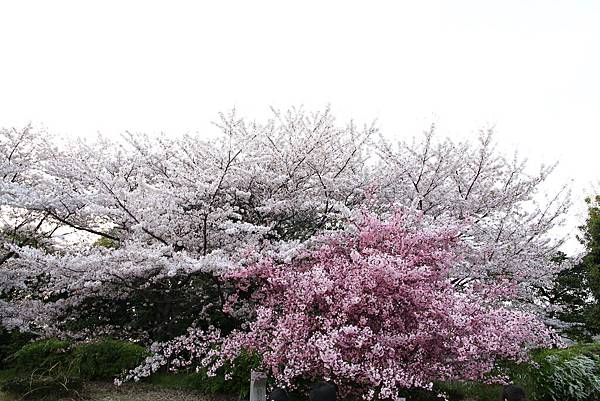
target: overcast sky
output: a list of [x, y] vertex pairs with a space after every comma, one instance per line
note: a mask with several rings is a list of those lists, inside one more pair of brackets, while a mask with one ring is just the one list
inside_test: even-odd
[[518, 149], [535, 163], [561, 161], [554, 183], [573, 179], [575, 206], [569, 225], [575, 226], [582, 207], [578, 202], [600, 176], [600, 1], [388, 1], [203, 1], [8, 1], [0, 0], [0, 126], [21, 126], [31, 121], [59, 134], [92, 136], [99, 132], [111, 136], [127, 130], [165, 133], [210, 132], [217, 113], [236, 107], [242, 115], [259, 119], [268, 115], [270, 105], [279, 108], [302, 105], [307, 109], [319, 109], [330, 103], [339, 120], [376, 121], [387, 137], [410, 138], [436, 122], [441, 135], [463, 138], [474, 134], [479, 128], [494, 125], [501, 148]]

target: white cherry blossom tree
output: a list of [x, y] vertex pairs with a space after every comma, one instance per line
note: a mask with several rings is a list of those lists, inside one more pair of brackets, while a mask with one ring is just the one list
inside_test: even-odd
[[[264, 254], [290, 261], [319, 233], [346, 228], [347, 217], [360, 206], [384, 214], [398, 206], [414, 206], [443, 225], [451, 221], [464, 225], [462, 259], [450, 273], [456, 287], [500, 292], [531, 305], [535, 287], [547, 286], [557, 268], [550, 260], [562, 242], [551, 234], [568, 208], [568, 191], [564, 190], [540, 204], [540, 189], [553, 168], [547, 166], [531, 176], [523, 159], [505, 157], [494, 149], [491, 132], [484, 132], [476, 144], [439, 140], [431, 132], [396, 147], [377, 137], [374, 126], [338, 125], [329, 110], [311, 114], [297, 109], [282, 113], [274, 111], [273, 118], [263, 123], [249, 122], [233, 113], [220, 116], [219, 136], [208, 141], [195, 134], [172, 137], [127, 133], [117, 140], [100, 137], [94, 141], [58, 142], [50, 135], [30, 128], [0, 130], [0, 204], [2, 208], [2, 248], [0, 258], [0, 318], [6, 327], [79, 337], [109, 333], [150, 341], [178, 336], [190, 325], [217, 321], [226, 330], [240, 324], [243, 314], [236, 320], [221, 314], [229, 284], [219, 278], [233, 266], [245, 265]], [[77, 241], [64, 242], [61, 233], [74, 231]]]

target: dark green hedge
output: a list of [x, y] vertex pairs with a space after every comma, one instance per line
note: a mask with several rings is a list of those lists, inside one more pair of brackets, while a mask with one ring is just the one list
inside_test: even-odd
[[34, 373], [38, 374], [56, 372], [64, 372], [71, 369], [73, 363], [72, 352], [69, 342], [56, 339], [49, 339], [38, 341], [24, 345], [21, 349], [14, 354], [12, 358], [12, 366], [17, 373], [26, 375]]
[[145, 348], [138, 345], [126, 342], [107, 339], [96, 342], [74, 345], [67, 341], [55, 339], [47, 339], [26, 344], [6, 359], [5, 372], [10, 372], [4, 379], [1, 387], [2, 391], [30, 399], [45, 399], [52, 400], [62, 396], [74, 396], [78, 394], [84, 380], [112, 380], [122, 373], [135, 367], [144, 359], [147, 354]]
[[148, 354], [145, 348], [136, 344], [108, 339], [102, 341], [79, 345], [74, 349], [74, 361], [79, 373], [80, 377], [87, 380], [111, 380], [128, 370], [132, 369], [140, 364]]

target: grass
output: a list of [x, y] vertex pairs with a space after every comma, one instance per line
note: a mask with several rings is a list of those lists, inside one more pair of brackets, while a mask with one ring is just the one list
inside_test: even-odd
[[468, 400], [487, 401], [497, 401], [500, 397], [502, 389], [502, 386], [498, 385], [493, 385], [475, 382], [470, 382], [467, 381], [463, 382], [445, 382], [442, 387], [451, 397], [451, 398]]
[[[79, 400], [94, 401], [217, 401], [226, 401], [237, 400], [237, 397], [221, 395], [210, 395], [198, 390], [200, 375], [182, 374], [161, 374], [155, 375], [150, 383], [126, 383], [118, 387], [109, 382], [85, 382]], [[12, 370], [0, 370], [0, 384], [6, 380], [12, 378], [16, 373]], [[18, 398], [0, 391], [0, 401], [20, 401]], [[76, 401], [72, 397], [64, 398], [51, 398], [51, 401]]]
[[[81, 393], [82, 400], [95, 401], [170, 401], [175, 400], [179, 401], [196, 400], [205, 401], [212, 400], [225, 401], [238, 400], [237, 396], [232, 394], [226, 395], [221, 393], [211, 394], [205, 390], [206, 383], [202, 383], [203, 379], [202, 374], [184, 373], [160, 373], [152, 376], [147, 382], [133, 383], [126, 383], [119, 387], [107, 382], [86, 382]], [[502, 386], [470, 382], [446, 382], [441, 387], [454, 399], [485, 401], [498, 401]], [[0, 382], [12, 377], [14, 373], [12, 370], [0, 370]], [[16, 401], [19, 399], [0, 393], [0, 401]], [[72, 398], [64, 398], [57, 401], [70, 401]], [[410, 398], [417, 399], [431, 399], [431, 397], [421, 398]]]
[[[90, 382], [85, 384], [81, 394], [81, 398], [77, 400], [73, 398], [51, 398], [51, 401], [171, 401], [175, 400], [180, 401], [238, 401], [234, 398], [230, 398], [205, 395], [197, 391], [181, 389], [165, 388], [155, 385], [143, 383], [127, 384], [118, 387], [110, 383], [96, 382]], [[20, 399], [0, 392], [0, 401], [17, 401]]]
[[[14, 376], [14, 374], [13, 370], [9, 369], [5, 370], [0, 370], [0, 385], [6, 380]], [[0, 401], [12, 401], [15, 399], [11, 397], [10, 397], [6, 394], [2, 392], [0, 392]]]

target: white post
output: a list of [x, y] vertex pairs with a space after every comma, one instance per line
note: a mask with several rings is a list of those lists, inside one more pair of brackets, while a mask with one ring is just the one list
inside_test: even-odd
[[251, 371], [250, 396], [250, 401], [266, 401], [266, 383], [267, 375], [261, 372]]

